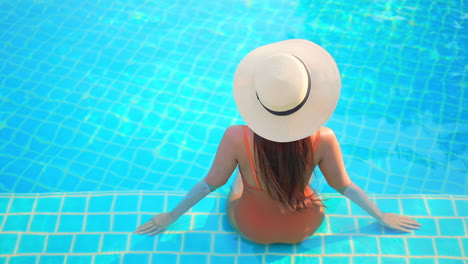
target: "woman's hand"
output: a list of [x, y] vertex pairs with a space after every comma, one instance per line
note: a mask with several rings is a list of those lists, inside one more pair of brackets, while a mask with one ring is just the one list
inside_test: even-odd
[[144, 234], [151, 235], [149, 236], [155, 235], [165, 230], [167, 226], [168, 226], [177, 220], [169, 213], [162, 213], [154, 216], [149, 221], [142, 225], [140, 225], [134, 233], [139, 234]]
[[405, 232], [411, 232], [411, 230], [415, 229], [419, 229], [420, 228], [418, 227], [423, 226], [415, 220], [409, 217], [392, 213], [383, 213], [379, 221], [381, 224], [386, 226], [390, 228]]

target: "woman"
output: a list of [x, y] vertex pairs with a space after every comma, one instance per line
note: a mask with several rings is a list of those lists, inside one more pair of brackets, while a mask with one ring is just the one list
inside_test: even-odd
[[270, 44], [256, 49], [248, 54], [239, 64], [234, 79], [234, 95], [239, 112], [248, 126], [232, 126], [227, 129], [220, 144], [213, 164], [207, 176], [197, 184], [192, 189], [173, 211], [157, 215], [148, 222], [137, 228], [136, 233], [153, 235], [162, 231], [209, 193], [227, 182], [237, 166], [240, 170], [231, 190], [228, 202], [228, 216], [232, 225], [241, 235], [250, 240], [261, 244], [280, 243], [297, 243], [304, 240], [315, 232], [324, 219], [324, 206], [308, 184], [315, 169], [318, 165], [329, 185], [347, 197], [384, 225], [405, 232], [419, 228], [420, 224], [408, 217], [394, 214], [383, 213], [372, 203], [364, 192], [351, 181], [345, 169], [339, 144], [332, 130], [322, 126], [332, 114], [338, 101], [341, 85], [338, 68], [331, 55], [319, 46], [309, 41], [296, 39]]

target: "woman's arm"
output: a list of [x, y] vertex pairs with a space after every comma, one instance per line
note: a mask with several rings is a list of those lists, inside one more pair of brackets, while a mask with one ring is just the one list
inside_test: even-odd
[[235, 141], [233, 128], [229, 127], [226, 131], [220, 144], [213, 164], [206, 178], [194, 185], [184, 198], [173, 210], [168, 213], [163, 213], [155, 215], [150, 221], [138, 227], [135, 233], [142, 234], [154, 235], [161, 232], [168, 226], [174, 222], [202, 199], [217, 188], [223, 185], [227, 181], [234, 170], [237, 164], [235, 156], [234, 145]]
[[384, 213], [372, 202], [361, 188], [353, 183], [346, 172], [340, 147], [337, 139], [332, 130], [328, 128], [321, 128], [324, 130], [321, 134], [320, 143], [323, 144], [321, 149], [322, 155], [319, 164], [321, 170], [330, 186], [349, 199], [379, 221], [382, 225], [405, 232], [410, 232], [411, 229], [418, 229], [421, 225], [415, 220], [409, 217], [395, 214]]

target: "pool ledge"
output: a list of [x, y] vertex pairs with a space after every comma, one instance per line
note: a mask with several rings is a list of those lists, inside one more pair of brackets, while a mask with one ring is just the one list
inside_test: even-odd
[[283, 244], [259, 245], [240, 238], [228, 223], [226, 215], [226, 193], [213, 192], [183, 216], [164, 233], [151, 237], [132, 234], [138, 225], [148, 220], [153, 214], [166, 211], [176, 205], [185, 195], [181, 192], [139, 191], [135, 192], [91, 192], [20, 194], [0, 193], [0, 263], [110, 263], [226, 263], [230, 264], [257, 263], [319, 263], [323, 264], [334, 263], [405, 263], [409, 264], [424, 263], [468, 263], [468, 196], [442, 195], [374, 195], [370, 197], [385, 211], [409, 215], [424, 225], [421, 229], [410, 233], [403, 233], [383, 227], [344, 197], [334, 194], [323, 194], [327, 217], [316, 234], [300, 244], [290, 245]]

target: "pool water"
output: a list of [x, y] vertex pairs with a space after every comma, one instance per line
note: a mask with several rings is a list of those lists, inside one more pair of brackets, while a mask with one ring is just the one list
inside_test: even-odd
[[[465, 263], [468, 255], [468, 101], [466, 97], [466, 12], [463, 1], [358, 1], [352, 4], [345, 1], [257, 1], [247, 0], [203, 1], [20, 1], [0, 1], [0, 231], [0, 263], [227, 263]], [[326, 125], [334, 129], [341, 143], [347, 170], [353, 180], [389, 211], [411, 215], [424, 224], [424, 229], [408, 234], [396, 233], [377, 225], [364, 213], [339, 196], [327, 185], [319, 171], [313, 186], [328, 199], [329, 216], [317, 235], [298, 245], [259, 246], [239, 238], [226, 222], [224, 205], [229, 184], [214, 193], [180, 220], [166, 234], [151, 238], [132, 235], [131, 231], [153, 213], [168, 210], [208, 171], [225, 127], [243, 122], [236, 109], [232, 94], [232, 80], [236, 65], [251, 50], [262, 45], [290, 38], [310, 39], [326, 48], [336, 58], [342, 77], [342, 93], [335, 113]]]

